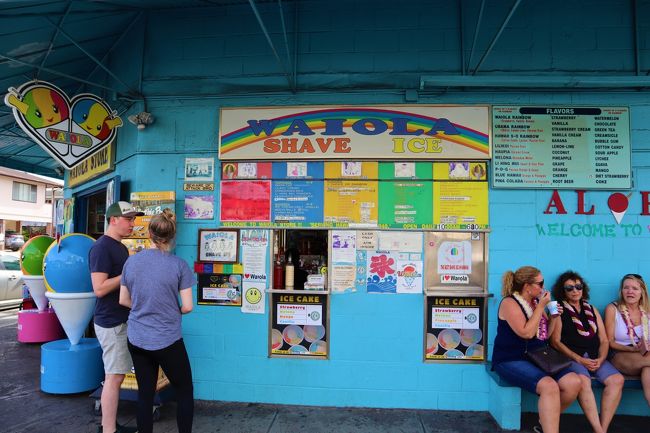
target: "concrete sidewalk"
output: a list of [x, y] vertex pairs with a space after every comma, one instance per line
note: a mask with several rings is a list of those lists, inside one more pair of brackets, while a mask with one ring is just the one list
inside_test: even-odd
[[[380, 409], [335, 408], [197, 401], [194, 422], [194, 433], [287, 433], [298, 432], [321, 433], [431, 433], [435, 432], [458, 433], [497, 432], [501, 430], [486, 412], [470, 412]], [[17, 311], [0, 312], [0, 369], [2, 376], [0, 383], [0, 431], [15, 433], [96, 433], [100, 418], [93, 413], [94, 399], [89, 398], [89, 393], [69, 395], [53, 395], [40, 392], [40, 345], [21, 344], [16, 341]], [[650, 431], [650, 417], [616, 416], [609, 433], [638, 433]], [[162, 418], [153, 425], [156, 433], [176, 433], [174, 402], [160, 408]], [[575, 433], [590, 432], [588, 424], [582, 415], [562, 415], [561, 431]], [[118, 413], [118, 421], [122, 424], [135, 426], [135, 402], [122, 401]], [[535, 414], [525, 414], [522, 421], [523, 432], [531, 432], [536, 418]]]

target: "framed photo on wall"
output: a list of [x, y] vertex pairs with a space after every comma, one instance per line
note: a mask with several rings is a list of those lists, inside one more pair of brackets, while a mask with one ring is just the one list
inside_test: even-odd
[[185, 158], [185, 181], [200, 182], [211, 182], [214, 178], [214, 158]]
[[238, 252], [239, 230], [235, 229], [227, 229], [223, 230], [213, 229], [199, 229], [198, 248], [198, 262], [221, 263], [237, 263], [238, 259]]

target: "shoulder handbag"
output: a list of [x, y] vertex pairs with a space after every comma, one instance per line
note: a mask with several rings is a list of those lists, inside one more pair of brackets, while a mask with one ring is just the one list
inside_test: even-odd
[[526, 344], [526, 348], [525, 355], [527, 359], [548, 374], [553, 375], [568, 367], [571, 363], [571, 359], [559, 352], [547, 344], [540, 348], [529, 351]]

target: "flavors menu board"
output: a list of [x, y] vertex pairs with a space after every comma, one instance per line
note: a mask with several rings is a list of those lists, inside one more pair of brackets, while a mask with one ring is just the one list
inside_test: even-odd
[[495, 106], [492, 111], [493, 175], [493, 188], [514, 188], [631, 189], [631, 168], [629, 111], [628, 107], [535, 107]]

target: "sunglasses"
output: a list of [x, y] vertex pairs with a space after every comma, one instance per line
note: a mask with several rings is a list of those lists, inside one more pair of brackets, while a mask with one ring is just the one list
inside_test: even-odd
[[539, 286], [540, 287], [544, 287], [544, 280], [542, 280], [538, 282], [536, 281], [534, 281], [528, 284], [534, 284]]
[[629, 273], [631, 274], [625, 274], [623, 278], [624, 280], [630, 278], [635, 278], [639, 280], [643, 281], [643, 277], [641, 275], [633, 273]]
[[584, 287], [584, 285], [582, 284], [578, 284], [574, 285], [564, 285], [563, 289], [564, 289], [565, 292], [570, 292], [575, 290], [580, 291], [582, 291]]

